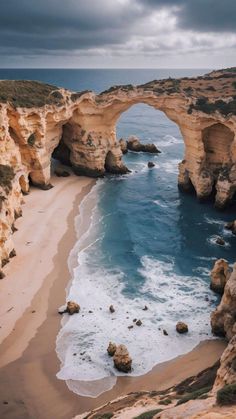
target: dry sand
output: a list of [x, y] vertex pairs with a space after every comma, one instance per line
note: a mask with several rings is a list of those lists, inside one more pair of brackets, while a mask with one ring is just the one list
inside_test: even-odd
[[60, 366], [55, 351], [55, 340], [60, 327], [61, 318], [57, 313], [57, 309], [65, 300], [65, 288], [70, 278], [67, 262], [69, 254], [76, 240], [74, 225], [74, 219], [78, 212], [78, 208], [82, 198], [91, 188], [93, 182], [89, 179], [72, 176], [68, 178], [53, 178], [54, 188], [48, 191], [32, 190], [25, 200], [26, 204], [23, 209], [23, 218], [17, 221], [16, 225], [19, 229], [14, 238], [17, 255], [5, 269], [7, 276], [0, 284], [0, 335], [1, 339], [0, 356], [0, 419], [70, 419], [75, 415], [99, 406], [121, 395], [132, 391], [164, 389], [212, 365], [220, 356], [226, 344], [219, 340], [203, 342], [190, 353], [155, 367], [151, 372], [140, 378], [125, 377], [119, 378], [114, 388], [95, 399], [80, 397], [69, 391], [65, 383], [55, 378]]

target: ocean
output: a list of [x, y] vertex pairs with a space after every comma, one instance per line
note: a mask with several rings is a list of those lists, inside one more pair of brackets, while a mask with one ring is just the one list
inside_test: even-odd
[[[209, 288], [209, 274], [215, 260], [222, 257], [233, 263], [235, 259], [235, 237], [224, 228], [224, 223], [235, 217], [235, 207], [223, 212], [217, 211], [211, 203], [199, 204], [195, 196], [180, 193], [177, 186], [178, 166], [184, 155], [184, 144], [178, 127], [161, 112], [143, 104], [137, 104], [122, 114], [117, 125], [117, 138], [126, 138], [130, 135], [137, 135], [142, 142], [153, 142], [162, 152], [158, 155], [130, 152], [124, 156], [124, 162], [133, 172], [123, 176], [108, 176], [99, 180], [82, 202], [75, 223], [79, 238], [71, 252], [68, 262], [71, 269], [72, 277], [67, 289], [67, 300], [77, 301], [82, 307], [79, 315], [63, 318], [55, 349], [62, 363], [58, 378], [66, 381], [69, 388], [76, 393], [93, 397], [109, 389], [115, 384], [117, 375], [123, 375], [115, 370], [106, 352], [109, 341], [126, 345], [133, 359], [132, 377], [145, 374], [157, 364], [187, 352], [203, 340], [212, 338], [210, 327], [210, 314], [218, 302], [218, 298]], [[192, 76], [204, 74], [204, 70], [39, 70], [0, 70], [0, 78], [23, 79], [36, 79], [78, 91], [87, 89], [99, 92], [115, 84], [142, 83], [158, 78]], [[180, 319], [189, 325], [189, 334], [177, 335], [175, 325]], [[215, 244], [215, 238], [219, 235], [225, 238], [226, 243], [224, 247]], [[89, 216], [91, 220], [89, 229], [80, 235], [85, 220]], [[148, 170], [147, 161], [154, 161], [155, 167]], [[71, 261], [75, 256], [78, 263], [72, 270]], [[134, 318], [143, 322], [140, 327], [135, 325]], [[111, 304], [116, 308], [113, 314], [108, 311]], [[163, 334], [164, 328], [168, 335]]]

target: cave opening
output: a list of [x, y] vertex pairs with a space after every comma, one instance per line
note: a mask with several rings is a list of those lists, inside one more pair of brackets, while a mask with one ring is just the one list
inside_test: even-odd
[[232, 161], [231, 150], [231, 146], [234, 139], [234, 133], [225, 125], [221, 123], [211, 125], [203, 130], [203, 140], [204, 148], [206, 155], [206, 160], [207, 164], [216, 168], [216, 169], [222, 167], [230, 165]]

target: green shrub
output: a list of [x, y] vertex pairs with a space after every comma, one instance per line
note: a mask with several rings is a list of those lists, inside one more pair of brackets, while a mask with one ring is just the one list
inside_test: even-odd
[[155, 410], [151, 410], [143, 413], [138, 416], [137, 416], [133, 419], [151, 419], [157, 414], [163, 411], [161, 410], [163, 409], [153, 409]]
[[113, 417], [113, 413], [109, 412], [107, 412], [107, 413], [95, 415], [94, 418], [95, 419], [109, 419]]
[[233, 88], [236, 89], [236, 81], [233, 81], [232, 84]]
[[168, 398], [165, 399], [161, 400], [160, 399], [159, 404], [165, 405], [168, 405], [172, 403], [172, 400]]
[[[193, 400], [203, 398], [202, 396], [204, 395], [207, 396], [206, 393], [207, 393], [211, 390], [212, 386], [208, 386], [208, 387], [203, 388], [199, 390], [193, 391], [195, 392], [188, 393], [182, 397], [182, 398], [178, 400], [177, 405], [179, 405], [188, 402], [189, 400]], [[203, 397], [206, 398], [208, 397]]]
[[226, 385], [217, 392], [217, 403], [220, 405], [226, 405], [235, 404], [236, 402], [236, 381], [235, 383]]

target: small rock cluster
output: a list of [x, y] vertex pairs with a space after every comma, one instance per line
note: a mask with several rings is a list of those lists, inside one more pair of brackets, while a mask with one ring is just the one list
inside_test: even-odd
[[118, 346], [114, 343], [110, 342], [108, 347], [107, 349], [108, 355], [113, 357], [114, 365], [114, 366], [118, 371], [126, 373], [130, 372], [132, 367], [132, 358], [131, 358], [127, 349], [125, 345], [118, 345]]

